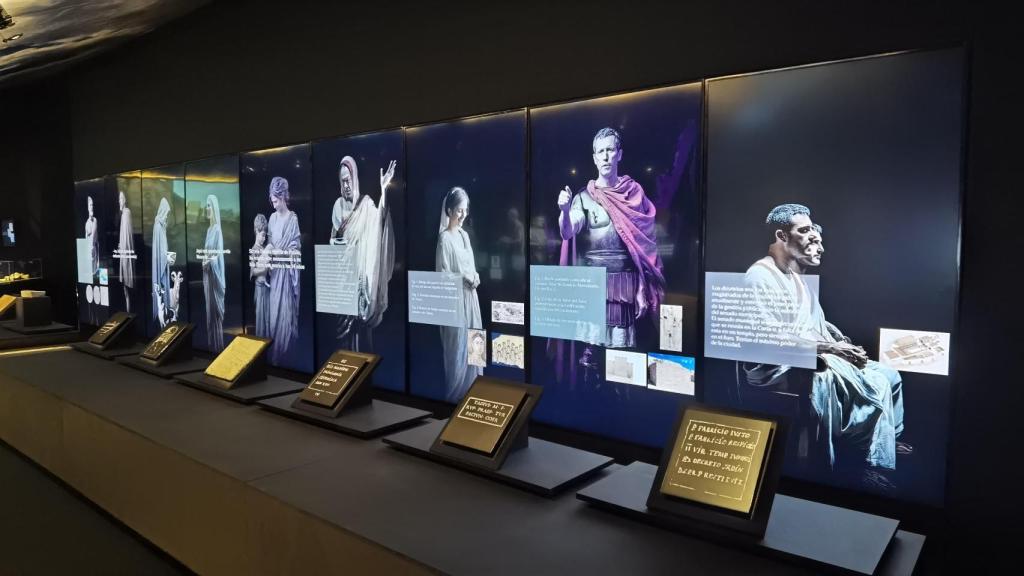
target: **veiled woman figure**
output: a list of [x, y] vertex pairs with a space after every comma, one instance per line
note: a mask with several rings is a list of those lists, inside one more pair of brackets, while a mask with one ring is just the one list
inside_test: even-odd
[[467, 328], [482, 329], [482, 321], [477, 289], [480, 283], [480, 277], [476, 270], [474, 256], [469, 236], [462, 227], [469, 210], [469, 197], [462, 187], [454, 187], [446, 195], [442, 203], [441, 221], [436, 251], [436, 271], [457, 274], [461, 280], [461, 303], [458, 307], [461, 327], [440, 326], [446, 382], [445, 397], [448, 402], [458, 403], [468, 390], [475, 378], [483, 373], [482, 367], [468, 365]]
[[135, 268], [132, 214], [126, 203], [126, 198], [124, 192], [119, 192], [120, 225], [119, 232], [118, 248], [120, 276], [125, 298], [125, 312], [131, 312], [131, 294], [135, 286]]
[[223, 251], [223, 238], [219, 205], [219, 201], [215, 195], [208, 195], [206, 202], [206, 212], [209, 223], [204, 247], [206, 254], [203, 264], [203, 284], [206, 307], [206, 323], [208, 346], [211, 351], [219, 352], [224, 348], [223, 327], [225, 304], [225, 275]]
[[273, 340], [270, 351], [271, 363], [279, 364], [283, 361], [298, 336], [300, 285], [301, 279], [300, 270], [294, 268], [302, 262], [299, 253], [301, 246], [301, 234], [297, 215], [289, 209], [288, 203], [290, 198], [288, 181], [282, 177], [274, 177], [271, 181], [269, 189], [269, 198], [274, 210], [269, 219], [268, 230], [268, 246], [274, 256], [274, 265], [268, 272], [270, 289], [269, 320], [270, 336]]
[[254, 281], [255, 329], [255, 336], [266, 338], [270, 338], [270, 314], [269, 310], [270, 296], [270, 286], [268, 277], [269, 265], [269, 249], [267, 245], [267, 218], [262, 214], [257, 214], [254, 221], [255, 242], [250, 252], [250, 276]]
[[170, 210], [170, 204], [166, 198], [161, 198], [153, 225], [151, 266], [153, 289], [153, 317], [158, 323], [161, 329], [172, 320], [169, 316], [169, 301], [171, 293], [171, 267], [173, 263], [168, 252], [167, 229], [167, 221]]
[[90, 195], [87, 199], [87, 206], [88, 216], [85, 225], [85, 236], [89, 243], [90, 251], [92, 273], [94, 277], [94, 283], [99, 266], [99, 253], [97, 229], [97, 221], [94, 214], [94, 202]]

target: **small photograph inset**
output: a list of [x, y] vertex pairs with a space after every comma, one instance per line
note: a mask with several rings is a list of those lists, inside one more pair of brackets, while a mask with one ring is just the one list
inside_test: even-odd
[[690, 395], [695, 395], [695, 359], [691, 357], [652, 353], [647, 356], [647, 375], [649, 388], [669, 392]]
[[492, 322], [517, 325], [525, 325], [525, 319], [524, 303], [517, 302], [492, 301], [492, 313], [491, 318]]
[[646, 386], [646, 354], [610, 349], [606, 349], [605, 356], [606, 381], [642, 386]]
[[100, 297], [98, 303], [102, 306], [109, 306], [109, 293], [108, 286], [99, 286], [94, 289], [94, 297], [97, 290], [99, 291]]
[[521, 369], [525, 369], [525, 345], [523, 336], [503, 334], [496, 332], [492, 332], [491, 339], [491, 359], [493, 364], [498, 365], [514, 367]]
[[683, 307], [679, 305], [672, 305], [662, 304], [660, 307], [660, 343], [659, 347], [664, 350], [682, 352], [682, 337]]
[[880, 328], [879, 362], [900, 371], [922, 373], [948, 376], [950, 341], [950, 333], [889, 329]]
[[487, 367], [487, 340], [486, 331], [482, 330], [467, 328], [467, 364], [472, 366]]

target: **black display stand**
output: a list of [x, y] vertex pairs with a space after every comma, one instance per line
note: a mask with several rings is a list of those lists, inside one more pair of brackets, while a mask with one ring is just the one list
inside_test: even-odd
[[430, 412], [374, 399], [369, 403], [347, 409], [337, 416], [323, 415], [294, 407], [300, 394], [294, 393], [261, 400], [257, 404], [270, 411], [330, 429], [362, 438], [369, 438], [393, 432], [417, 423], [430, 416]]
[[124, 356], [138, 356], [145, 348], [145, 344], [140, 342], [130, 343], [126, 342], [124, 346], [101, 348], [88, 342], [75, 342], [70, 344], [72, 348], [78, 351], [98, 357], [109, 360]]
[[[501, 381], [479, 375], [465, 395], [471, 396], [478, 383], [492, 381], [522, 389], [526, 396], [513, 415], [506, 434], [492, 454], [486, 454], [444, 442], [439, 433], [430, 447], [431, 452], [452, 460], [459, 460], [468, 465], [491, 471], [496, 471], [502, 468], [506, 460], [512, 452], [522, 450], [529, 446], [528, 421], [542, 393], [542, 387], [534, 385]], [[456, 408], [456, 414], [464, 404], [460, 403]], [[448, 418], [446, 425], [452, 420]]]
[[186, 358], [178, 360], [170, 360], [161, 364], [157, 364], [140, 356], [123, 356], [114, 358], [115, 362], [158, 376], [169, 379], [181, 374], [192, 372], [203, 372], [211, 361], [200, 358], [192, 358], [189, 353]]
[[427, 424], [385, 437], [383, 441], [396, 449], [462, 469], [545, 496], [554, 496], [575, 483], [584, 481], [614, 462], [612, 458], [531, 437], [526, 447], [510, 452], [501, 468], [494, 470], [470, 464], [461, 458], [450, 457], [430, 449], [448, 420], [430, 420]]
[[[648, 508], [679, 517], [683, 521], [688, 519], [759, 537], [765, 534], [771, 512], [784, 457], [787, 429], [784, 420], [747, 411], [709, 407], [698, 403], [691, 403], [679, 411], [669, 443], [663, 451], [660, 465], [650, 489], [647, 504]], [[680, 442], [680, 435], [687, 432], [681, 429], [690, 410], [773, 423], [774, 429], [773, 438], [764, 455], [764, 465], [757, 471], [759, 482], [754, 503], [748, 515], [666, 494], [660, 490], [666, 470], [672, 465], [671, 459], [675, 445]]]
[[[330, 429], [363, 438], [369, 438], [394, 431], [417, 422], [429, 416], [430, 412], [372, 399], [372, 374], [380, 360], [380, 355], [344, 350], [337, 350], [325, 364], [347, 360], [357, 360], [363, 363], [331, 408], [302, 399], [302, 392], [261, 400], [258, 405], [271, 411]], [[310, 382], [311, 386], [321, 376], [319, 371]], [[299, 391], [307, 387], [299, 385]]]
[[[325, 418], [338, 418], [346, 408], [354, 408], [371, 404], [372, 396], [372, 374], [380, 360], [380, 356], [375, 354], [344, 350], [338, 350], [332, 355], [321, 369], [321, 373], [327, 364], [333, 361], [338, 361], [347, 357], [358, 359], [364, 362], [352, 381], [346, 385], [340, 396], [331, 408], [306, 401], [301, 397], [301, 393], [295, 396], [291, 407], [296, 410]], [[321, 376], [319, 371], [307, 386], [302, 388], [310, 387]]]
[[18, 297], [15, 305], [16, 315], [16, 320], [0, 323], [4, 328], [22, 335], [37, 335], [74, 330], [75, 328], [69, 325], [52, 321], [51, 299], [47, 296], [40, 296], [28, 298]]
[[28, 336], [70, 331], [77, 330], [72, 326], [56, 322], [51, 322], [48, 324], [37, 326], [19, 326], [18, 321], [14, 321], [0, 322], [0, 326], [16, 333]]
[[116, 362], [165, 378], [171, 378], [176, 375], [191, 372], [204, 371], [209, 364], [209, 360], [198, 358], [193, 358], [193, 352], [190, 342], [193, 325], [189, 323], [181, 323], [181, 329], [157, 359], [150, 359], [141, 355], [114, 358]]
[[[71, 344], [72, 348], [82, 352], [106, 359], [111, 360], [119, 356], [136, 355], [140, 354], [145, 348], [143, 344], [136, 341], [135, 331], [130, 329], [137, 316], [134, 314], [121, 312], [113, 316], [85, 342], [78, 342]], [[124, 318], [115, 326], [112, 333], [101, 343], [96, 343], [95, 340], [100, 330], [108, 324], [118, 319], [120, 317]]]
[[223, 387], [222, 380], [208, 375], [203, 372], [191, 372], [175, 375], [174, 380], [188, 386], [245, 404], [251, 404], [264, 399], [291, 394], [304, 387], [303, 383], [270, 375], [266, 375], [261, 379], [251, 381], [243, 385], [229, 388]]
[[657, 472], [656, 466], [637, 462], [613, 472], [576, 493], [578, 499], [640, 521], [741, 547], [745, 549], [832, 572], [854, 574], [874, 574], [882, 561], [900, 523], [896, 520], [782, 495], [775, 497], [764, 537], [749, 536], [715, 525], [647, 508], [646, 502]]
[[18, 329], [40, 327], [47, 326], [53, 323], [52, 316], [52, 305], [49, 296], [39, 296], [37, 297], [18, 297], [16, 303], [16, 325]]

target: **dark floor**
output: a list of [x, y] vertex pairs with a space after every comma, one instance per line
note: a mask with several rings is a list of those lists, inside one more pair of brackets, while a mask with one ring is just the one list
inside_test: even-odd
[[173, 575], [192, 574], [189, 570], [159, 550], [4, 443], [0, 442], [0, 576], [66, 575]]

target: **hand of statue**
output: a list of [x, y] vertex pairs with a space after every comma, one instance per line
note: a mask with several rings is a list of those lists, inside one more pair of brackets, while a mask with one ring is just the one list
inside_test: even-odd
[[386, 172], [382, 169], [380, 172], [380, 183], [382, 195], [384, 193], [392, 180], [393, 179], [396, 166], [396, 161], [392, 160], [389, 164]]
[[637, 310], [636, 315], [636, 319], [641, 318], [646, 312], [648, 307], [648, 303], [642, 286], [637, 292], [636, 299], [636, 306]]
[[560, 191], [557, 202], [559, 209], [564, 213], [568, 213], [570, 209], [571, 205], [572, 197], [572, 193], [571, 189], [566, 185], [563, 190]]
[[175, 264], [176, 260], [176, 253], [174, 252], [168, 252], [167, 254], [168, 266], [172, 266]]
[[867, 353], [863, 348], [844, 342], [836, 342], [827, 344], [819, 347], [819, 351], [832, 354], [849, 362], [858, 368], [864, 368], [869, 360]]

